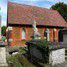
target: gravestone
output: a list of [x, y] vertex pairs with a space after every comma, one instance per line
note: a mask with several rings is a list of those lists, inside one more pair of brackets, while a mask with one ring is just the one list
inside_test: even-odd
[[[35, 60], [34, 63], [35, 61], [43, 63], [41, 62], [44, 61], [42, 62], [47, 63], [52, 66], [64, 63], [65, 61], [66, 63], [65, 58], [65, 49], [67, 46], [67, 45], [62, 44], [58, 43], [50, 43], [52, 42], [47, 43], [47, 41], [43, 40], [33, 40], [26, 42], [26, 46], [27, 44], [29, 53], [33, 59], [35, 59]], [[36, 59], [34, 58], [38, 58]], [[36, 60], [40, 60], [38, 61]], [[45, 44], [46, 44], [46, 45], [45, 46]], [[40, 45], [40, 46], [39, 47], [39, 45]]]
[[[44, 45], [43, 47], [44, 44], [44, 42], [47, 42], [44, 40], [43, 41], [39, 39], [38, 40], [34, 40], [26, 42], [26, 44], [28, 48], [28, 52], [30, 56], [30, 58], [34, 58], [32, 59], [36, 61], [35, 62], [39, 63], [37, 62], [43, 63], [47, 63], [49, 61], [47, 60], [48, 58], [49, 60], [48, 54], [49, 52], [48, 47], [47, 49]], [[41, 45], [42, 43], [43, 43], [43, 45]], [[46, 60], [46, 55], [47, 57], [47, 58]], [[39, 46], [40, 44], [41, 46]], [[47, 44], [48, 43], [46, 43], [46, 44]], [[47, 52], [47, 53], [46, 54], [46, 52]]]
[[61, 44], [63, 45], [59, 44], [61, 45], [56, 45], [52, 44], [52, 48], [50, 48], [51, 50], [49, 56], [49, 62], [52, 66], [64, 63], [65, 61], [66, 63], [65, 58], [65, 49], [67, 46], [67, 45]]
[[39, 59], [42, 59], [42, 55], [40, 51], [35, 47], [34, 47], [30, 49], [30, 54]]
[[53, 65], [55, 65], [60, 64], [65, 62], [65, 48], [63, 48], [61, 49], [53, 50], [50, 52], [49, 63]]
[[6, 67], [8, 66], [6, 59], [6, 48], [3, 42], [0, 42], [0, 67], [4, 66], [3, 67], [5, 66]]

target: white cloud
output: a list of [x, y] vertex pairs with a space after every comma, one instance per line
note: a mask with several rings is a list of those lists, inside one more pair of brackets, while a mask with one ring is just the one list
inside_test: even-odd
[[67, 0], [43, 0], [45, 1], [54, 2], [55, 3], [59, 2], [63, 2], [67, 4]]
[[67, 0], [63, 0], [61, 1], [67, 4]]
[[24, 0], [27, 1], [40, 1], [38, 0]]
[[2, 13], [6, 13], [7, 11], [7, 6], [1, 4], [0, 7], [1, 5], [1, 11]]
[[[34, 5], [43, 7], [50, 8], [50, 7], [52, 4], [53, 2], [53, 4], [58, 2], [62, 2], [67, 3], [67, 0], [8, 0], [11, 1], [21, 3], [27, 4], [30, 5]], [[0, 4], [1, 10], [0, 12], [2, 17], [2, 27], [4, 24], [5, 26], [7, 22], [6, 18], [7, 20], [7, 0], [0, 0]], [[41, 3], [44, 2], [44, 4]], [[49, 3], [47, 3], [48, 1]], [[51, 2], [52, 3], [50, 3], [50, 2]], [[39, 4], [40, 3], [42, 4]]]
[[62, 0], [43, 0], [45, 1], [56, 2], [60, 2]]
[[7, 13], [7, 0], [1, 0], [0, 2], [0, 6], [1, 10], [0, 12], [1, 14], [0, 13], [1, 17], [1, 26], [6, 25]]

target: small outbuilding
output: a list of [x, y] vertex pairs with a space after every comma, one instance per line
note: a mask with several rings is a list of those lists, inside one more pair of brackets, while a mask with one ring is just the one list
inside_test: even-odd
[[66, 23], [62, 16], [55, 10], [43, 8], [35, 6], [28, 5], [15, 3], [11, 2], [8, 2], [8, 6], [7, 10], [8, 8], [7, 15], [8, 13], [7, 20], [8, 32], [7, 37], [8, 35], [8, 41], [9, 41], [11, 42], [7, 42], [12, 46], [17, 46], [15, 45], [20, 46], [24, 46], [26, 41], [29, 40], [31, 40], [31, 36], [33, 33], [33, 29], [32, 25], [35, 20], [37, 22], [37, 26], [38, 30], [41, 35], [41, 39], [45, 39], [44, 38], [47, 40], [52, 42], [57, 41], [58, 43], [59, 39], [59, 31], [66, 27]]

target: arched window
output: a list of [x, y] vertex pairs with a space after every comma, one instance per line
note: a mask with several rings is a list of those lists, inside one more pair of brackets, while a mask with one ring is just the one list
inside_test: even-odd
[[47, 39], [47, 33], [48, 32], [44, 31], [44, 39], [48, 40]]
[[50, 39], [49, 34], [50, 32], [48, 28], [47, 28], [45, 32], [44, 31], [44, 36], [47, 41], [51, 40]]
[[53, 34], [53, 40], [56, 41], [56, 29], [54, 27]]
[[22, 39], [26, 39], [26, 31], [24, 27], [22, 30]]
[[[63, 32], [65, 31], [60, 30], [58, 33], [58, 38], [59, 42], [63, 42], [63, 39], [65, 42], [66, 38], [66, 37], [64, 33]], [[64, 39], [64, 37], [65, 37], [65, 38]]]

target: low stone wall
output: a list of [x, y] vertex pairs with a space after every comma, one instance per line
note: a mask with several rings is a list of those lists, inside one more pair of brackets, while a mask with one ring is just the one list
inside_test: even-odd
[[65, 62], [65, 48], [60, 49], [52, 50], [49, 55], [49, 63], [52, 65], [60, 64], [64, 62]]

